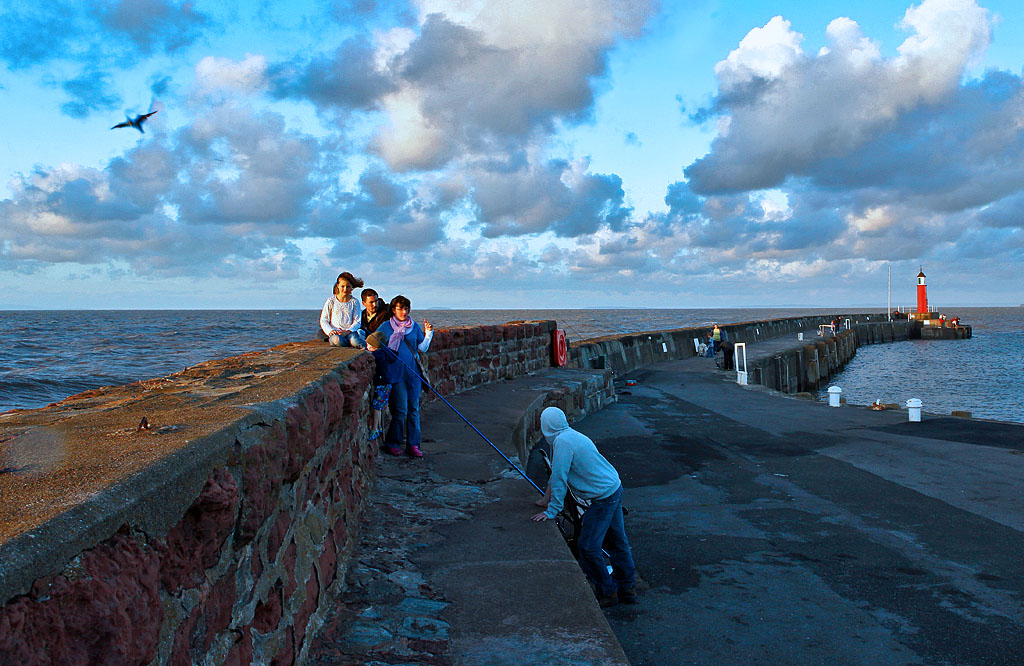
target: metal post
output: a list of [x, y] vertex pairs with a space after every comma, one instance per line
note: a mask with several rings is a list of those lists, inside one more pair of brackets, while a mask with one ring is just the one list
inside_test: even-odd
[[[747, 371], [747, 366], [746, 343], [739, 342], [734, 344], [734, 363], [736, 364], [737, 376], [737, 383], [741, 385], [747, 385], [748, 372]], [[742, 349], [742, 370], [739, 369], [740, 366], [738, 362], [740, 357], [740, 352]]]
[[891, 312], [892, 311], [891, 306], [891, 262], [888, 266], [888, 296], [887, 317], [888, 321], [892, 321]]

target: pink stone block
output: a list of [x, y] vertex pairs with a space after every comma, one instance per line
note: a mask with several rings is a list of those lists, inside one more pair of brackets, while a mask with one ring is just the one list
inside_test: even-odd
[[279, 582], [268, 594], [267, 600], [259, 602], [255, 608], [252, 628], [263, 634], [268, 634], [275, 630], [278, 626], [282, 618], [282, 590]]
[[225, 540], [235, 526], [235, 517], [240, 499], [238, 488], [233, 476], [227, 470], [215, 469], [210, 475], [198, 497], [177, 525], [169, 531], [165, 541], [157, 543], [155, 547], [160, 556], [160, 577], [163, 587], [171, 593], [183, 587], [193, 587], [199, 583], [202, 572], [217, 562]]
[[159, 560], [153, 551], [141, 547], [127, 535], [119, 534], [83, 554], [81, 560], [81, 577], [71, 580], [59, 575], [47, 584], [38, 582], [29, 596], [18, 597], [0, 611], [0, 662], [28, 666], [39, 664], [110, 664], [114, 666], [145, 663], [155, 658], [163, 612], [158, 592]]
[[218, 582], [214, 585], [205, 599], [203, 616], [205, 628], [205, 635], [203, 643], [203, 652], [207, 652], [217, 634], [228, 628], [232, 618], [232, 610], [237, 597], [235, 578], [236, 566], [232, 566]]

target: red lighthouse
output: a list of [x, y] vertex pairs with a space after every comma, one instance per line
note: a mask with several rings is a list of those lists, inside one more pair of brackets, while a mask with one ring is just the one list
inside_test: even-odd
[[922, 268], [917, 277], [917, 314], [928, 314], [928, 306], [926, 289], [925, 276]]

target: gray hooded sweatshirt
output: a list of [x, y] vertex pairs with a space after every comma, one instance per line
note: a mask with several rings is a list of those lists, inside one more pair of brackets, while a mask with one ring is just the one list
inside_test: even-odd
[[551, 520], [562, 510], [567, 485], [579, 498], [589, 500], [606, 498], [615, 492], [621, 484], [619, 477], [615, 469], [598, 451], [593, 441], [584, 435], [570, 428], [564, 413], [560, 408], [548, 407], [541, 413], [541, 431], [552, 448], [552, 470], [550, 480], [551, 500], [545, 513]]

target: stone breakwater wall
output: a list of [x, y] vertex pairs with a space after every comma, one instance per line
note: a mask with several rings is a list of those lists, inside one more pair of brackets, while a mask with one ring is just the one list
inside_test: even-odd
[[793, 347], [771, 355], [749, 360], [749, 381], [784, 393], [813, 392], [829, 382], [854, 356], [858, 347], [870, 344], [876, 344], [911, 339], [914, 331], [912, 324], [905, 321], [860, 322], [832, 337], [812, 339], [801, 342], [794, 340]]
[[[427, 368], [428, 379], [442, 395], [447, 395], [496, 381], [511, 379], [552, 366], [552, 333], [556, 327], [556, 321], [515, 321], [503, 325], [463, 327], [436, 330], [428, 353], [422, 354], [423, 364]], [[425, 390], [422, 399], [426, 401], [437, 399], [434, 394]]]
[[[372, 485], [377, 443], [366, 441], [373, 366], [371, 355], [309, 341], [202, 364], [165, 378], [87, 392], [40, 410], [16, 411], [0, 416], [0, 461], [43, 442], [59, 441], [63, 458], [50, 465], [28, 463], [0, 475], [0, 664], [209, 665], [254, 663], [281, 666], [301, 662], [344, 578], [365, 501]], [[551, 367], [551, 322], [517, 322], [510, 325], [438, 330], [425, 363], [443, 394]], [[612, 390], [609, 381], [581, 382], [579, 392], [550, 398], [565, 406], [585, 408]], [[535, 410], [528, 410], [521, 432], [513, 433], [524, 453], [539, 431]], [[151, 427], [135, 427], [144, 415]]]
[[[689, 358], [697, 355], [694, 341], [703, 342], [711, 326], [702, 326], [595, 338], [573, 343], [569, 349], [569, 366], [579, 368], [596, 368], [607, 367], [617, 374], [622, 374], [637, 368], [663, 361]], [[823, 324], [828, 324], [836, 315], [844, 320], [850, 319], [852, 323], [880, 323], [887, 319], [885, 314], [822, 315], [744, 322], [720, 325], [728, 341], [751, 343], [792, 334], [795, 340], [797, 332], [812, 330]]]

